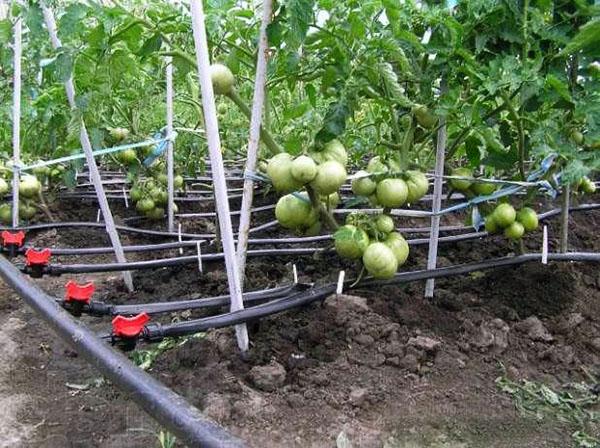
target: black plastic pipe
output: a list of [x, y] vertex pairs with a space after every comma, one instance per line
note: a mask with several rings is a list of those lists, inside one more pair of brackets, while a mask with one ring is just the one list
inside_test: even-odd
[[242, 442], [229, 434], [222, 428], [202, 415], [199, 410], [191, 405], [180, 396], [145, 372], [135, 366], [123, 355], [107, 346], [94, 334], [78, 323], [49, 296], [26, 278], [4, 257], [0, 257], [0, 277], [31, 307], [38, 313], [63, 340], [69, 344], [113, 383], [128, 393], [133, 400], [162, 425], [191, 447], [243, 447]]

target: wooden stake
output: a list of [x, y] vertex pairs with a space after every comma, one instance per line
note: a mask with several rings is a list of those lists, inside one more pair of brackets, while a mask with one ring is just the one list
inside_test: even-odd
[[17, 18], [14, 27], [14, 42], [13, 53], [14, 57], [13, 92], [13, 108], [12, 112], [13, 124], [13, 170], [12, 193], [12, 224], [13, 228], [19, 226], [19, 193], [20, 171], [19, 167], [20, 163], [20, 129], [21, 107], [21, 67], [22, 45], [22, 22], [21, 18]]
[[[440, 218], [439, 212], [441, 208], [441, 203], [443, 183], [444, 166], [446, 143], [446, 132], [445, 117], [440, 117], [440, 125], [437, 136], [436, 156], [434, 186], [431, 225], [431, 229], [429, 241], [429, 245], [427, 269], [435, 269], [437, 264], [437, 258]], [[435, 279], [428, 279], [426, 283], [425, 294], [425, 298], [432, 298], [434, 293]]]
[[[231, 301], [230, 310], [236, 311], [244, 308], [232, 227], [227, 187], [225, 178], [214, 96], [210, 73], [210, 64], [202, 0], [191, 0], [192, 25], [196, 52], [197, 67], [201, 90], [206, 134], [212, 170], [216, 209], [218, 217], [228, 278]], [[242, 352], [247, 352], [249, 343], [246, 325], [241, 323], [235, 327], [238, 345]]]
[[[255, 172], [260, 139], [260, 135], [263, 107], [265, 99], [265, 89], [267, 74], [268, 47], [267, 28], [271, 21], [272, 9], [272, 0], [263, 0], [262, 5], [263, 11], [259, 37], [256, 75], [250, 126], [250, 131], [245, 172]], [[251, 217], [251, 210], [253, 201], [254, 183], [250, 177], [245, 177], [244, 182], [238, 234], [237, 255], [238, 265], [243, 290], [243, 285], [245, 274], [246, 257]]]
[[[119, 236], [116, 230], [112, 213], [110, 209], [102, 183], [101, 177], [93, 154], [93, 150], [85, 124], [81, 119], [80, 126], [80, 141], [85, 154], [91, 180], [94, 186], [108, 235], [111, 241], [118, 263], [127, 263]], [[43, 3], [42, 8], [44, 18], [50, 37], [52, 45], [55, 50], [61, 48], [62, 45], [57, 34], [57, 28], [53, 12]], [[72, 75], [65, 83], [66, 94], [69, 104], [72, 109], [76, 109], [75, 94], [75, 87]], [[123, 271], [122, 273], [125, 284], [130, 292], [134, 290], [131, 273], [128, 271]]]
[[[167, 187], [168, 199], [167, 214], [168, 228], [169, 232], [173, 232], [174, 228], [174, 167], [173, 152], [174, 142], [171, 140], [167, 140]], [[166, 59], [166, 135], [170, 138], [173, 132], [173, 72], [172, 57], [168, 56]]]

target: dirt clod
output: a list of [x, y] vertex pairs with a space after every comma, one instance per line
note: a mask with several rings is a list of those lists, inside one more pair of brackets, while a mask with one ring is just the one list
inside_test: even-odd
[[526, 319], [515, 326], [518, 330], [526, 334], [532, 341], [550, 342], [554, 340], [553, 336], [549, 332], [539, 318], [535, 316], [531, 316]]
[[286, 371], [284, 367], [276, 361], [272, 361], [269, 365], [261, 366], [256, 366], [251, 369], [249, 373], [249, 376], [253, 384], [260, 389], [268, 392], [273, 391], [284, 384], [286, 377]]

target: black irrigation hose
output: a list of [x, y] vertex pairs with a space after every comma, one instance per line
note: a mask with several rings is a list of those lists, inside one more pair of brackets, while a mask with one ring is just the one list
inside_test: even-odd
[[232, 436], [215, 423], [204, 417], [197, 408], [192, 406], [180, 396], [145, 372], [135, 366], [123, 355], [104, 344], [98, 337], [76, 321], [49, 296], [26, 278], [4, 257], [0, 257], [0, 277], [44, 319], [56, 333], [112, 382], [129, 394], [131, 398], [162, 425], [190, 446], [223, 447], [243, 447], [242, 442]]
[[[123, 305], [113, 305], [100, 302], [90, 302], [90, 304], [83, 307], [82, 312], [98, 316], [105, 315], [136, 315], [144, 312], [151, 315], [156, 314], [168, 313], [185, 310], [222, 307], [230, 304], [230, 295], [223, 295], [206, 298], [200, 298], [182, 299], [175, 301], [146, 303]], [[299, 283], [297, 284], [288, 285], [257, 291], [247, 292], [243, 294], [244, 305], [248, 305], [268, 299], [286, 297], [291, 293], [308, 289], [312, 286], [311, 284]], [[58, 299], [58, 303], [65, 304], [63, 299]]]
[[[336, 291], [337, 285], [332, 283], [327, 285], [317, 287], [250, 308], [205, 318], [167, 324], [153, 323], [146, 326], [140, 337], [145, 340], [153, 342], [158, 341], [165, 337], [171, 337], [182, 336], [217, 328], [227, 327], [254, 320], [304, 305], [326, 297]], [[422, 270], [399, 273], [389, 280], [383, 280], [367, 279], [351, 289], [363, 289], [367, 287], [379, 286], [458, 275], [505, 266], [516, 265], [542, 260], [542, 254], [536, 253], [510, 257], [504, 257], [480, 262], [464, 264], [428, 270]], [[563, 261], [600, 262], [600, 253], [580, 253], [548, 254], [548, 261]], [[350, 282], [344, 284], [349, 286]]]

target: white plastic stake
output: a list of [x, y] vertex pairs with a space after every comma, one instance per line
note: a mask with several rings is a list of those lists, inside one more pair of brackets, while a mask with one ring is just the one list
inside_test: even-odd
[[[124, 264], [126, 260], [119, 236], [116, 230], [112, 213], [110, 209], [102, 183], [101, 177], [94, 157], [92, 148], [88, 133], [84, 122], [81, 119], [80, 126], [80, 141], [86, 157], [86, 161], [90, 172], [90, 178], [94, 186], [105, 224], [107, 232], [111, 241], [118, 262]], [[43, 2], [41, 6], [44, 18], [51, 40], [52, 46], [55, 50], [61, 48], [62, 45], [58, 37], [56, 23], [53, 13]], [[72, 109], [76, 109], [75, 94], [75, 87], [72, 75], [65, 83], [65, 88], [67, 97], [69, 104]], [[131, 273], [128, 271], [123, 271], [122, 273], [125, 284], [131, 293], [134, 289]]]
[[201, 242], [199, 241], [197, 241], [196, 246], [197, 250], [198, 268], [200, 273], [203, 273], [203, 268], [201, 254]]
[[125, 188], [126, 187], [122, 187], [122, 191], [125, 205], [126, 208], [129, 208], [128, 200], [127, 195]]
[[166, 135], [170, 138], [167, 142], [167, 152], [166, 156], [167, 160], [167, 192], [168, 196], [167, 217], [168, 228], [169, 232], [172, 232], [174, 228], [174, 167], [173, 152], [174, 142], [170, 139], [173, 133], [173, 70], [172, 57], [168, 56], [166, 59]]
[[22, 45], [22, 23], [21, 18], [17, 18], [14, 27], [14, 40], [13, 53], [14, 57], [13, 88], [13, 108], [12, 112], [13, 124], [13, 137], [12, 141], [13, 145], [13, 170], [12, 193], [12, 226], [16, 228], [19, 224], [19, 190], [20, 172], [19, 168], [20, 160], [20, 130], [21, 108], [21, 67]]
[[[181, 223], [178, 223], [178, 240], [181, 244], [182, 240], [182, 227]], [[183, 249], [181, 246], [179, 249], [179, 254], [182, 255], [183, 255]]]
[[[200, 83], [206, 134], [211, 164], [216, 208], [220, 229], [231, 300], [230, 307], [231, 311], [236, 311], [244, 308], [243, 303], [240, 278], [235, 248], [224, 168], [223, 164], [213, 88], [210, 73], [210, 64], [202, 0], [191, 0], [191, 14], [198, 72]], [[242, 352], [247, 352], [249, 343], [246, 324], [240, 324], [235, 327], [238, 346]]]
[[296, 264], [293, 264], [293, 278], [294, 284], [298, 284], [298, 277], [297, 268]]
[[[440, 125], [437, 135], [436, 157], [435, 170], [433, 200], [432, 210], [433, 214], [431, 218], [431, 229], [429, 241], [429, 246], [427, 266], [428, 270], [436, 268], [437, 262], [438, 240], [439, 235], [440, 217], [439, 212], [441, 207], [441, 203], [443, 184], [444, 164], [446, 144], [446, 131], [445, 118], [440, 116]], [[432, 298], [434, 293], [435, 279], [429, 279], [426, 281], [425, 298]]]
[[97, 212], [97, 223], [99, 223], [101, 218], [101, 209], [98, 209]]
[[541, 259], [542, 264], [547, 264], [548, 262], [548, 234], [547, 225], [544, 225], [543, 230], [542, 252], [542, 261]]
[[345, 277], [345, 271], [343, 270], [339, 272], [339, 273], [336, 291], [336, 294], [341, 294], [343, 290], [343, 286]]
[[[256, 168], [257, 157], [260, 140], [260, 131], [265, 94], [265, 89], [267, 74], [268, 42], [267, 37], [267, 27], [271, 21], [272, 9], [272, 0], [263, 0], [262, 5], [263, 11], [258, 43], [257, 64], [250, 126], [250, 130], [245, 171], [254, 172]], [[254, 181], [247, 176], [244, 181], [238, 233], [237, 254], [238, 265], [242, 284], [245, 274], [245, 267], [251, 217], [251, 212], [254, 190]]]

